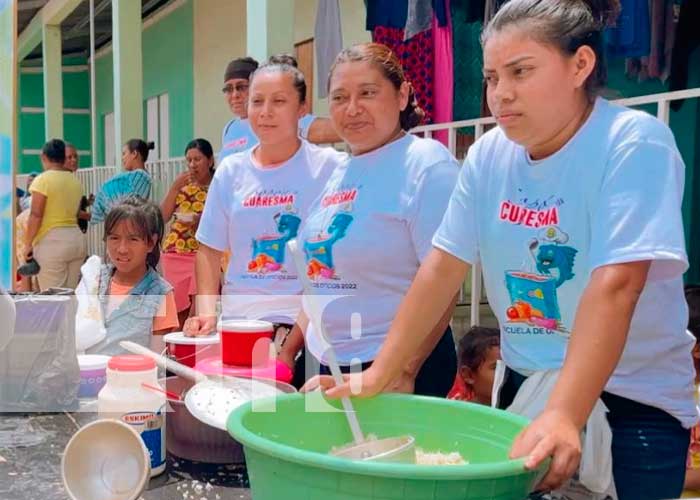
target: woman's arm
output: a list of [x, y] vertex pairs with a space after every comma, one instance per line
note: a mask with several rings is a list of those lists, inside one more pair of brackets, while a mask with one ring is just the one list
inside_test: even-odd
[[33, 241], [37, 234], [42, 223], [46, 204], [47, 197], [43, 194], [38, 192], [33, 192], [29, 216], [27, 224], [27, 230], [25, 234], [26, 250], [25, 258], [32, 253]]
[[451, 302], [433, 330], [420, 346], [417, 353], [407, 362], [399, 376], [388, 388], [393, 392], [403, 392], [412, 393], [414, 388], [415, 379], [424, 363], [433, 351], [440, 340], [443, 336], [451, 320], [457, 302], [458, 294], [455, 294]]
[[[398, 379], [402, 372], [415, 357], [427, 348], [430, 337], [438, 329], [436, 325], [444, 316], [470, 269], [469, 264], [440, 249], [434, 248], [423, 262], [406, 296], [400, 306], [382, 347], [370, 368], [363, 373], [346, 376], [344, 385], [335, 387], [331, 377], [321, 377], [316, 379], [316, 384], [328, 388], [327, 395], [331, 397], [355, 396], [370, 397], [386, 389], [392, 381]], [[350, 389], [360, 387], [359, 393]], [[360, 377], [359, 383], [351, 379]], [[310, 382], [309, 389], [314, 384]]]
[[684, 488], [686, 490], [693, 490], [695, 491], [700, 490], [700, 469], [686, 469]]
[[622, 354], [635, 308], [646, 281], [650, 265], [649, 260], [603, 266], [594, 270], [579, 303], [565, 360], [561, 373], [542, 414], [529, 425], [516, 440], [511, 451], [511, 457], [529, 456], [525, 463], [528, 468], [536, 468], [546, 457], [553, 456], [548, 474], [537, 489], [546, 490], [556, 488], [574, 473], [579, 463], [581, 451], [580, 433]]
[[190, 180], [190, 175], [188, 171], [183, 173], [179, 174], [171, 186], [160, 206], [163, 219], [166, 223], [170, 220], [176, 207], [176, 200], [179, 193], [180, 189], [188, 184]]
[[310, 142], [316, 144], [329, 144], [343, 142], [333, 127], [329, 118], [316, 118], [309, 127], [307, 139]]
[[277, 358], [289, 366], [293, 371], [295, 359], [300, 350], [304, 348], [304, 336], [308, 327], [309, 320], [303, 311], [301, 311], [295, 323], [281, 348]]
[[184, 329], [185, 334], [192, 336], [209, 334], [216, 329], [216, 306], [219, 295], [221, 251], [212, 248], [200, 242], [195, 261], [195, 268], [197, 284], [196, 310], [198, 314], [185, 320]]

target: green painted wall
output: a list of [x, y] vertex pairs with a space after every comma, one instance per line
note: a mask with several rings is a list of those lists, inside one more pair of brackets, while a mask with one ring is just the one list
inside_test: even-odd
[[105, 159], [104, 119], [107, 114], [113, 111], [114, 107], [113, 84], [113, 60], [112, 53], [110, 52], [106, 55], [96, 59], [95, 68], [96, 119], [96, 138], [97, 145], [96, 149], [97, 161], [97, 165], [105, 165]]
[[[184, 147], [193, 137], [194, 113], [193, 109], [194, 95], [193, 54], [194, 47], [193, 30], [193, 1], [189, 0], [185, 5], [143, 32], [143, 59], [144, 101], [167, 92], [169, 95], [170, 157], [183, 156]], [[144, 132], [146, 126], [144, 121]]]
[[[182, 156], [184, 147], [193, 136], [194, 111], [193, 36], [193, 0], [188, 0], [185, 4], [156, 23], [144, 30], [142, 39], [143, 55], [143, 90], [144, 106], [147, 99], [166, 93], [169, 97], [170, 144], [170, 157]], [[97, 150], [98, 164], [104, 164], [104, 116], [114, 110], [113, 97], [113, 69], [112, 52], [96, 60], [96, 88], [98, 125], [97, 130], [98, 145]], [[146, 116], [144, 112], [144, 136], [146, 129]]]
[[[683, 211], [686, 240], [690, 263], [690, 268], [685, 278], [689, 282], [700, 283], [700, 99], [692, 99], [684, 103], [680, 110], [671, 112], [670, 125], [686, 165], [686, 173]], [[610, 97], [628, 97], [667, 92], [669, 87], [657, 79], [643, 82], [628, 78], [624, 72], [624, 60], [610, 60], [609, 65], [609, 86], [615, 93]], [[690, 74], [688, 88], [700, 87], [700, 50], [696, 50], [689, 60]], [[656, 105], [639, 108], [656, 115]]]
[[[20, 112], [18, 116], [19, 174], [42, 170], [39, 158], [37, 154], [24, 154], [23, 149], [40, 150], [45, 142], [44, 112], [34, 113], [21, 112], [22, 107], [43, 108], [44, 104], [43, 85], [43, 75], [39, 73], [25, 73], [19, 72], [18, 100]], [[89, 71], [83, 71], [74, 73], [63, 72], [63, 104], [65, 108], [89, 109]], [[90, 150], [90, 114], [64, 114], [64, 139], [74, 144], [80, 150]], [[67, 58], [63, 60], [64, 66], [73, 65], [86, 65], [85, 59]], [[80, 166], [88, 166], [92, 164], [92, 157], [80, 155]], [[26, 62], [22, 67], [37, 67], [37, 61]]]

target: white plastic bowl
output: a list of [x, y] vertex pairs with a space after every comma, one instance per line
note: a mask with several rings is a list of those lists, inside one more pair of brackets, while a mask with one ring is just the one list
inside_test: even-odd
[[71, 500], [137, 500], [145, 488], [150, 476], [150, 459], [148, 451], [138, 433], [127, 424], [113, 419], [102, 419], [91, 423], [83, 427], [75, 433], [66, 446], [61, 464], [61, 473], [64, 486]]

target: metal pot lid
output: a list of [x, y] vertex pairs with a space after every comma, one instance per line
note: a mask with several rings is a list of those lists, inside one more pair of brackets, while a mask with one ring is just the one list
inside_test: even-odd
[[261, 380], [229, 377], [224, 381], [207, 381], [199, 383], [190, 389], [185, 396], [185, 404], [194, 417], [207, 424], [222, 430], [226, 430], [226, 423], [229, 415], [233, 410], [250, 401], [275, 396], [283, 392], [271, 383], [267, 383]]

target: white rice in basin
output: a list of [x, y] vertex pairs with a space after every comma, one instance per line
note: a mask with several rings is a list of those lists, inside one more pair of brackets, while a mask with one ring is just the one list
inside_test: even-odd
[[416, 465], [465, 465], [469, 463], [457, 452], [446, 453], [438, 452], [429, 452], [425, 451], [420, 448], [416, 448]]

